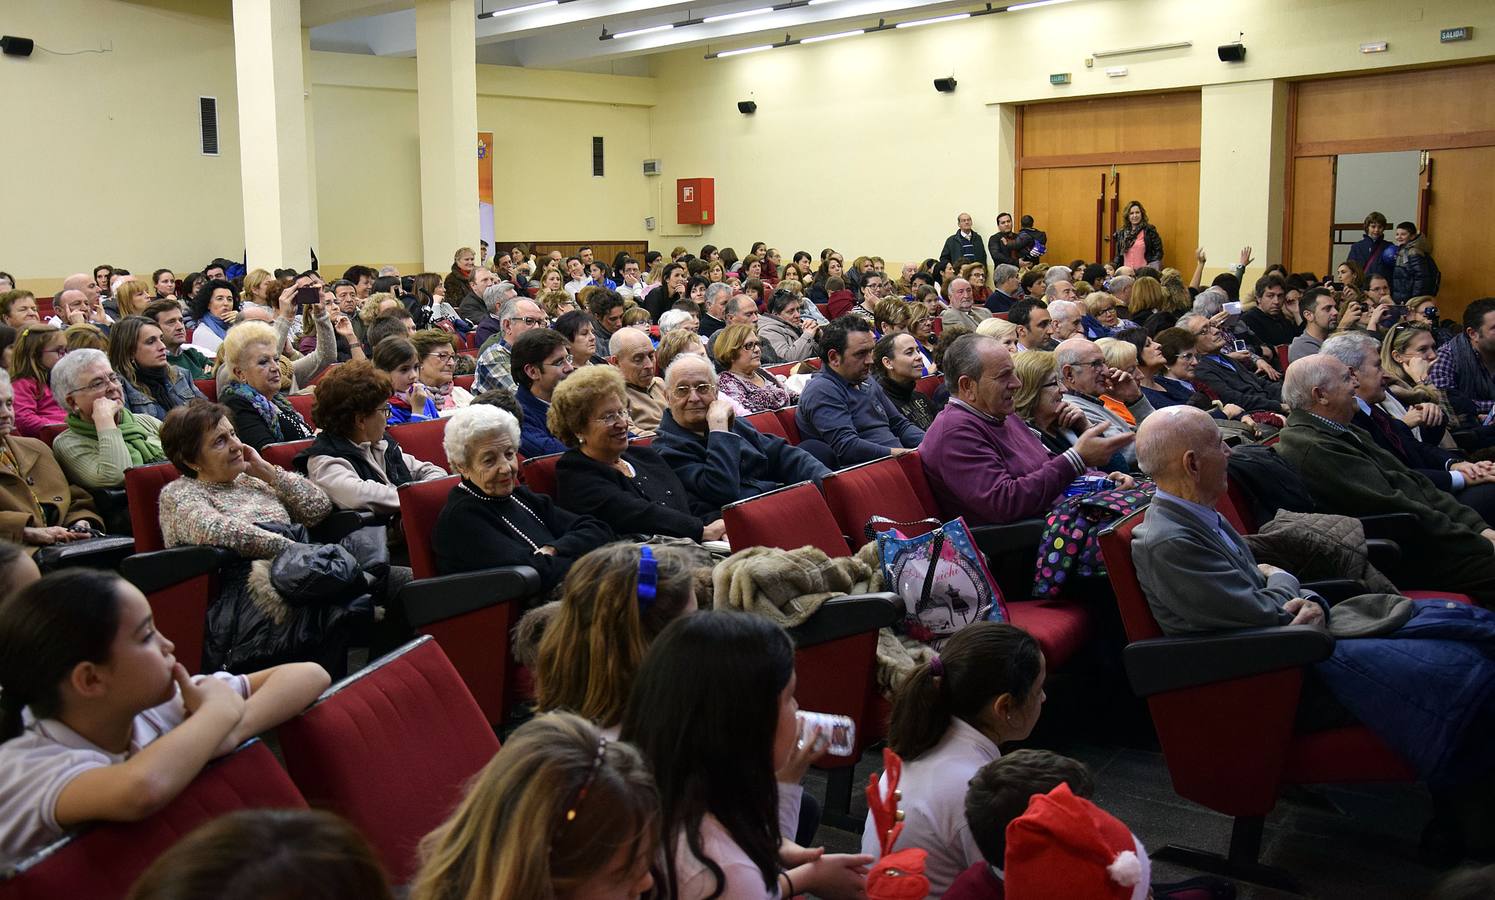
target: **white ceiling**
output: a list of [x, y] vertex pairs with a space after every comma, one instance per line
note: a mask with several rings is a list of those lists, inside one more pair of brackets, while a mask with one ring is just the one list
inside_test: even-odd
[[[875, 26], [882, 20], [890, 24], [987, 7], [986, 0], [814, 0], [704, 0], [693, 3], [664, 0], [564, 0], [555, 6], [476, 20], [477, 60], [481, 63], [540, 68], [559, 68], [647, 75], [649, 55], [696, 46], [704, 53], [782, 41], [788, 36], [795, 40]], [[310, 25], [313, 49], [390, 56], [415, 55], [415, 18], [412, 0], [302, 0], [304, 24]], [[794, 7], [723, 21], [692, 24], [622, 39], [599, 39], [605, 30], [611, 34], [781, 5], [795, 3]], [[474, 14], [530, 4], [535, 0], [474, 0]], [[1002, 7], [1019, 0], [998, 0], [989, 6]]]

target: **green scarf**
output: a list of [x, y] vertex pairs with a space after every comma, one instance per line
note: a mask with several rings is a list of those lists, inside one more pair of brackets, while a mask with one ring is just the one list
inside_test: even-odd
[[[165, 455], [157, 438], [149, 433], [142, 423], [127, 409], [120, 409], [118, 426], [126, 444], [127, 450], [134, 465], [164, 461]], [[76, 411], [70, 411], [67, 417], [68, 428], [96, 442], [98, 438], [97, 429], [91, 420], [86, 420], [79, 416]]]

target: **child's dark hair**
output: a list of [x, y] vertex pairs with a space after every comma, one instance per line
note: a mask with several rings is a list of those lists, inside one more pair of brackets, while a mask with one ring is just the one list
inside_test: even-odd
[[0, 603], [0, 742], [18, 736], [23, 731], [22, 710], [29, 707], [36, 718], [55, 717], [61, 704], [59, 687], [79, 662], [106, 662], [119, 625], [118, 574], [99, 570], [74, 568], [51, 573]]
[[929, 663], [917, 667], [895, 696], [889, 727], [888, 745], [906, 761], [915, 760], [938, 744], [955, 717], [973, 724], [998, 696], [1009, 693], [1021, 703], [1031, 695], [1040, 673], [1042, 655], [1037, 641], [1023, 630], [1007, 623], [979, 622], [964, 628], [944, 643], [939, 659], [943, 675], [935, 675]]
[[1090, 769], [1080, 762], [1046, 750], [1020, 749], [984, 765], [969, 782], [965, 803], [965, 813], [971, 835], [987, 862], [999, 868], [1004, 866], [1007, 825], [1026, 811], [1029, 801], [1034, 794], [1046, 794], [1061, 783], [1067, 783], [1075, 797], [1088, 798], [1095, 792]]
[[233, 812], [201, 826], [161, 856], [145, 872], [131, 890], [127, 900], [247, 900], [270, 897], [286, 900], [389, 900], [391, 894], [383, 872], [367, 842], [354, 827], [330, 812], [300, 809], [256, 809]]

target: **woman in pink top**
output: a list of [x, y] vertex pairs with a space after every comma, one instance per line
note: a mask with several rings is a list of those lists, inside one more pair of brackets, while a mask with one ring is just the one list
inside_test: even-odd
[[15, 413], [15, 431], [22, 436], [39, 438], [43, 427], [50, 424], [60, 424], [66, 422], [66, 413], [53, 396], [48, 380], [51, 369], [67, 352], [64, 333], [55, 327], [37, 324], [21, 330], [14, 347], [11, 368]]
[[1135, 199], [1127, 205], [1124, 215], [1126, 224], [1112, 236], [1114, 256], [1112, 262], [1115, 267], [1127, 266], [1135, 270], [1146, 265], [1161, 269], [1164, 251], [1163, 242], [1155, 227], [1149, 223], [1144, 207]]

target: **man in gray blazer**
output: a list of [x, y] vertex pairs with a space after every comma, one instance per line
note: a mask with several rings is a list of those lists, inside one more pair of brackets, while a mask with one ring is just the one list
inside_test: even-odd
[[1228, 489], [1227, 468], [1229, 453], [1208, 413], [1182, 404], [1153, 412], [1139, 426], [1136, 447], [1140, 468], [1154, 480], [1158, 488], [1143, 523], [1135, 529], [1131, 550], [1139, 580], [1158, 624], [1168, 636], [1287, 624], [1324, 624], [1327, 605], [1316, 593], [1301, 589], [1297, 577], [1277, 567], [1256, 563], [1243, 538], [1215, 511], [1215, 504]]

